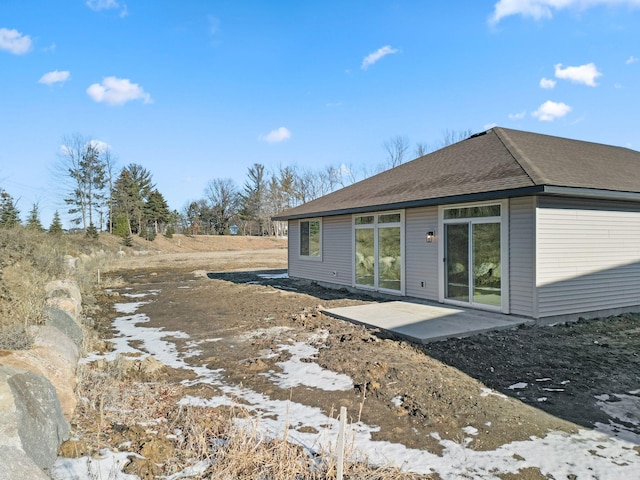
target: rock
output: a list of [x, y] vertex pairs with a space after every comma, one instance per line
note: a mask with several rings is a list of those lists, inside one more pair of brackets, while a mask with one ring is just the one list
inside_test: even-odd
[[77, 402], [74, 392], [76, 384], [76, 368], [78, 356], [78, 348], [68, 337], [54, 327], [44, 326], [38, 329], [32, 349], [26, 350], [7, 351], [0, 358], [0, 365], [24, 370], [47, 377], [49, 383], [54, 387], [66, 419], [70, 421]]
[[83, 333], [80, 326], [68, 311], [60, 308], [49, 306], [46, 310], [46, 325], [55, 327], [72, 340], [78, 348], [82, 348], [83, 337]]
[[[23, 451], [39, 468], [48, 468], [55, 462], [60, 445], [68, 435], [70, 427], [63, 415], [61, 406], [53, 386], [44, 376], [16, 368], [3, 366], [0, 370], [0, 451], [10, 448]], [[39, 478], [24, 471], [21, 476], [8, 476], [13, 480], [21, 478]], [[22, 455], [16, 455], [16, 461], [26, 466], [27, 462]], [[20, 469], [17, 465], [5, 466], [5, 470]]]
[[35, 463], [22, 449], [15, 447], [4, 447], [0, 449], [0, 475], [0, 480], [49, 480], [49, 478]]
[[82, 309], [82, 299], [80, 291], [75, 282], [68, 280], [56, 280], [48, 283], [45, 287], [47, 303], [50, 306], [59, 308], [66, 311], [71, 314], [74, 319], [77, 319]]

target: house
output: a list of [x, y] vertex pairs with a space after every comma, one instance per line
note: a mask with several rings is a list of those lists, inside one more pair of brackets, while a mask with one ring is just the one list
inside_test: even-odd
[[273, 219], [288, 221], [289, 242], [288, 261], [289, 276], [340, 287], [346, 287], [530, 317], [539, 321], [640, 310], [640, 151], [497, 127], [284, 212]]

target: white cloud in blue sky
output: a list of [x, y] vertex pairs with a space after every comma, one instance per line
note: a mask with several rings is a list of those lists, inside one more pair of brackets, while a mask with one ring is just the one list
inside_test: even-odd
[[126, 79], [119, 78], [112, 76], [104, 78], [101, 83], [94, 83], [87, 88], [87, 93], [95, 102], [102, 103], [106, 103], [110, 105], [122, 105], [130, 101], [137, 100], [141, 100], [145, 103], [152, 103], [151, 97], [141, 86]]
[[556, 86], [556, 81], [552, 79], [548, 79], [544, 77], [539, 81], [539, 86], [544, 89], [552, 89]]
[[632, 55], [627, 59], [626, 64], [632, 64], [638, 62], [640, 59]]
[[548, 122], [553, 121], [558, 118], [561, 118], [567, 115], [572, 109], [570, 106], [562, 102], [546, 101], [536, 110], [531, 115], [541, 121], [546, 121]]
[[32, 44], [31, 38], [29, 35], [25, 35], [14, 29], [0, 28], [0, 50], [4, 50], [16, 55], [21, 55], [27, 53], [31, 50]]
[[511, 120], [521, 120], [525, 118], [527, 113], [526, 111], [523, 111], [513, 114], [510, 113], [507, 117]]
[[55, 70], [50, 72], [46, 73], [40, 78], [38, 82], [43, 84], [52, 85], [58, 83], [63, 83], [67, 81], [70, 77], [70, 71], [61, 71]]
[[518, 15], [535, 19], [535, 20], [548, 19], [553, 18], [553, 11], [571, 8], [581, 10], [598, 6], [608, 6], [615, 7], [619, 6], [640, 7], [640, 0], [499, 0], [494, 7], [494, 11], [489, 20], [491, 24], [496, 24], [504, 18], [514, 15]]
[[280, 127], [271, 131], [268, 134], [259, 136], [259, 140], [267, 141], [265, 142], [269, 143], [278, 143], [289, 139], [292, 135], [291, 131], [285, 127]]
[[112, 10], [119, 10], [119, 14], [122, 18], [128, 15], [128, 9], [125, 3], [120, 3], [116, 0], [87, 0], [86, 5], [91, 9], [95, 11]]
[[361, 69], [364, 70], [368, 69], [370, 66], [376, 63], [383, 58], [388, 55], [394, 54], [399, 52], [399, 50], [388, 45], [386, 45], [371, 53], [364, 58], [361, 65]]
[[557, 78], [569, 80], [573, 83], [583, 84], [588, 86], [595, 87], [598, 85], [595, 80], [602, 75], [593, 62], [579, 66], [569, 66], [563, 69], [562, 64], [555, 64], [555, 75]]

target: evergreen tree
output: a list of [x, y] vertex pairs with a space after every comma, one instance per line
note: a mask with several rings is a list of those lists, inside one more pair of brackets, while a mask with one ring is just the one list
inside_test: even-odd
[[171, 213], [167, 203], [162, 194], [155, 188], [149, 195], [144, 207], [144, 217], [153, 227], [155, 234], [159, 233], [160, 226], [169, 222], [171, 218]]
[[145, 204], [148, 200], [150, 193], [154, 190], [155, 186], [152, 182], [150, 172], [141, 166], [136, 164], [129, 164], [127, 167], [123, 168], [114, 186], [113, 197], [114, 206], [113, 211], [114, 220], [120, 215], [126, 216], [128, 227], [128, 234], [140, 233], [143, 226]]
[[0, 188], [0, 227], [13, 227], [21, 224], [19, 216], [20, 212], [17, 207], [11, 195], [4, 190]]
[[248, 178], [244, 186], [244, 190], [240, 195], [240, 215], [241, 219], [248, 223], [249, 233], [253, 231], [252, 226], [256, 224], [258, 232], [261, 234], [263, 229], [264, 209], [264, 197], [266, 189], [265, 169], [264, 165], [256, 163], [248, 169]]
[[60, 216], [57, 210], [54, 213], [53, 219], [51, 224], [49, 228], [49, 233], [54, 234], [62, 234], [63, 230], [61, 221]]
[[104, 191], [106, 184], [106, 178], [105, 163], [98, 148], [94, 142], [83, 136], [77, 134], [64, 140], [64, 145], [60, 155], [62, 164], [60, 168], [68, 176], [70, 191], [64, 200], [69, 206], [68, 213], [74, 215], [72, 222], [78, 225], [82, 224], [82, 228], [86, 232], [88, 226], [93, 223], [93, 216], [105, 198]]
[[44, 231], [42, 224], [39, 217], [39, 212], [38, 205], [34, 203], [27, 219], [26, 223], [26, 227], [33, 230], [40, 231]]

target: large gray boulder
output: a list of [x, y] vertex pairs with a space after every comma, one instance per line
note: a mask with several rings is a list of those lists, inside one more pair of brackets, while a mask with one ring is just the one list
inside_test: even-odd
[[78, 323], [69, 312], [56, 307], [48, 306], [50, 307], [46, 307], [46, 320], [45, 324], [56, 328], [59, 330], [72, 340], [79, 349], [82, 347], [83, 337], [83, 333], [82, 329]]
[[51, 480], [34, 462], [22, 449], [15, 447], [2, 447], [0, 450], [0, 480]]
[[[27, 371], [3, 365], [0, 369], [0, 451], [7, 448], [21, 450], [40, 468], [48, 468], [54, 463], [61, 443], [68, 438], [70, 427], [64, 417], [55, 389], [49, 380], [43, 376]], [[17, 471], [28, 461], [18, 454], [14, 463], [1, 462], [6, 472]], [[10, 476], [6, 478], [14, 479], [39, 477], [29, 476], [26, 471], [24, 476]]]

